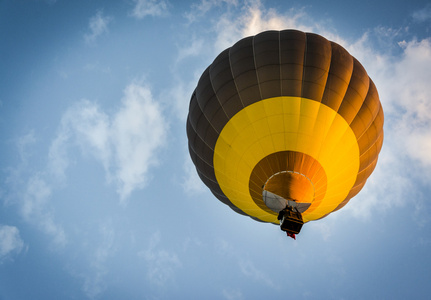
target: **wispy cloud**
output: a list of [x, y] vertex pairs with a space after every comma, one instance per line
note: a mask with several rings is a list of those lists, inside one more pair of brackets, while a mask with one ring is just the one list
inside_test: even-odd
[[153, 16], [153, 17], [166, 15], [168, 11], [169, 2], [165, 0], [132, 0], [136, 3], [131, 14], [132, 16], [136, 18], [141, 19], [147, 16]]
[[152, 283], [158, 286], [162, 286], [166, 283], [174, 280], [175, 276], [175, 271], [182, 265], [176, 253], [164, 249], [160, 249], [161, 235], [159, 231], [157, 231], [151, 236], [148, 249], [139, 252], [138, 255], [140, 258], [144, 259], [148, 266], [147, 273], [147, 279]]
[[49, 203], [51, 196], [51, 187], [45, 180], [42, 175], [37, 174], [29, 178], [24, 194], [22, 195], [21, 214], [26, 221], [37, 226], [44, 232], [53, 238], [54, 246], [59, 247], [64, 247], [67, 242], [66, 236], [62, 226], [55, 222], [54, 217], [50, 209]]
[[194, 39], [186, 46], [188, 47], [179, 48], [178, 54], [177, 56], [176, 63], [178, 63], [188, 57], [192, 57], [197, 56], [202, 53], [203, 44], [203, 40], [201, 39]]
[[9, 173], [5, 182], [8, 186], [8, 191], [4, 198], [5, 205], [16, 205], [21, 216], [25, 221], [34, 226], [52, 238], [52, 246], [55, 248], [64, 247], [67, 242], [66, 235], [62, 227], [55, 218], [50, 208], [50, 203], [52, 196], [52, 182], [48, 171], [42, 168], [38, 170], [35, 166], [30, 164], [33, 153], [29, 149], [33, 148], [37, 140], [34, 130], [17, 139], [16, 144], [20, 158], [20, 162], [17, 166], [8, 169]]
[[106, 265], [107, 261], [115, 254], [117, 250], [115, 246], [115, 232], [110, 222], [105, 222], [100, 224], [99, 225], [99, 234], [100, 240], [94, 251], [90, 255], [89, 270], [80, 275], [84, 280], [83, 289], [84, 293], [91, 299], [99, 297], [106, 290], [107, 286], [105, 279], [109, 272], [109, 269]]
[[197, 194], [202, 192], [206, 190], [206, 187], [202, 182], [197, 173], [195, 165], [190, 160], [188, 152], [187, 151], [184, 166], [184, 170], [185, 172], [184, 177], [182, 183], [183, 190], [188, 194]]
[[[254, 283], [263, 285], [269, 287], [273, 289], [278, 289], [281, 287], [271, 279], [271, 274], [267, 274], [259, 268], [255, 266], [254, 262], [246, 258], [243, 253], [239, 253], [235, 247], [225, 240], [219, 240], [216, 244], [216, 249], [219, 254], [223, 256], [225, 260], [230, 259], [236, 263], [240, 271], [243, 275]], [[236, 295], [241, 295], [238, 289]]]
[[223, 5], [226, 5], [228, 10], [231, 7], [235, 7], [239, 4], [237, 0], [201, 0], [200, 2], [196, 2], [191, 5], [191, 7], [190, 11], [185, 13], [185, 17], [190, 21], [188, 22], [193, 22], [206, 15], [207, 13], [208, 12], [216, 7], [219, 7]]
[[[16, 205], [22, 219], [52, 238], [52, 245], [55, 249], [64, 247], [68, 242], [68, 237], [61, 223], [56, 216], [54, 208], [54, 200], [63, 186], [67, 184], [67, 174], [71, 164], [83, 157], [92, 158], [103, 166], [108, 184], [113, 184], [117, 187], [120, 203], [125, 204], [130, 194], [135, 190], [144, 187], [149, 179], [148, 173], [151, 167], [157, 166], [158, 160], [158, 151], [165, 145], [168, 126], [159, 104], [155, 102], [149, 89], [143, 85], [133, 81], [125, 90], [119, 109], [111, 115], [104, 112], [96, 103], [86, 100], [79, 101], [70, 107], [63, 115], [56, 135], [50, 145], [46, 164], [35, 165], [31, 159], [32, 152], [28, 150], [34, 147], [37, 140], [34, 130], [16, 140], [20, 162], [17, 166], [8, 169], [9, 173], [5, 182], [9, 189], [4, 191], [4, 205]], [[76, 148], [80, 151], [71, 151]]]
[[27, 151], [29, 146], [35, 143], [36, 141], [34, 130], [31, 130], [31, 131], [21, 137], [18, 138], [16, 143], [18, 151], [21, 161], [22, 164], [26, 165], [31, 154]]
[[431, 20], [431, 4], [428, 3], [425, 7], [419, 10], [415, 11], [412, 15], [413, 19], [418, 22], [425, 22], [429, 20]]
[[87, 43], [93, 43], [97, 38], [103, 34], [106, 34], [108, 31], [108, 24], [112, 21], [112, 17], [107, 16], [106, 17], [100, 9], [95, 15], [90, 18], [88, 26], [89, 28], [89, 32], [84, 35], [84, 38]]
[[51, 144], [49, 152], [49, 170], [58, 177], [65, 177], [65, 172], [69, 165], [68, 147], [72, 146], [78, 146], [83, 153], [88, 155], [92, 155], [103, 164], [104, 168], [108, 173], [110, 164], [111, 152], [110, 142], [109, 138], [110, 124], [109, 116], [102, 111], [97, 104], [87, 100], [82, 100], [73, 105], [63, 114], [58, 132], [56, 137]]
[[280, 30], [288, 28], [294, 28], [306, 31], [311, 31], [313, 27], [309, 25], [306, 25], [300, 20], [306, 16], [301, 10], [292, 10], [284, 14], [279, 14], [275, 9], [267, 9], [258, 1], [245, 1], [240, 5], [241, 11], [227, 11], [226, 13], [222, 14], [215, 26], [215, 31], [217, 36], [215, 42], [215, 47], [218, 52], [226, 48], [231, 46], [240, 39], [244, 37], [254, 35], [266, 30]]
[[[358, 201], [352, 201], [344, 209], [361, 218], [369, 218], [372, 211], [383, 212], [394, 207], [407, 206], [414, 208], [423, 207], [422, 202], [428, 198], [426, 189], [419, 189], [420, 185], [427, 186], [431, 177], [431, 102], [429, 96], [431, 89], [429, 82], [431, 75], [431, 39], [419, 40], [413, 39], [408, 41], [402, 40], [398, 43], [401, 54], [396, 56], [377, 51], [370, 48], [361, 50], [367, 54], [363, 59], [365, 65], [369, 67], [371, 75], [379, 91], [385, 114], [385, 140], [376, 170], [371, 176], [363, 190], [357, 197]], [[430, 221], [420, 219], [421, 223]], [[430, 218], [426, 214], [421, 217]], [[417, 210], [412, 208], [411, 213]]]
[[431, 94], [431, 87], [429, 83], [431, 76], [431, 37], [420, 41], [414, 40], [406, 42], [406, 41], [399, 42], [404, 51], [401, 59], [394, 63], [394, 72], [392, 78], [389, 78], [390, 82], [397, 83], [390, 90], [392, 101], [391, 105], [398, 120], [394, 123], [396, 131], [407, 139], [402, 142], [409, 156], [418, 161], [426, 167], [425, 172], [431, 175], [430, 166], [431, 168], [431, 103], [429, 95]]
[[241, 291], [237, 289], [223, 289], [222, 294], [225, 299], [230, 300], [240, 300], [244, 299], [243, 295]]
[[8, 257], [9, 259], [11, 255], [20, 253], [24, 247], [24, 243], [20, 236], [18, 228], [14, 226], [2, 225], [0, 223], [0, 264], [2, 264]]
[[116, 115], [113, 121], [112, 135], [114, 140], [117, 169], [117, 178], [121, 185], [119, 192], [122, 199], [126, 199], [134, 189], [143, 187], [148, 179], [148, 172], [149, 168], [158, 164], [157, 155], [157, 151], [166, 143], [166, 136], [168, 128], [167, 121], [162, 113], [160, 105], [154, 100], [150, 90], [147, 87], [134, 83], [126, 88], [124, 97], [122, 100], [123, 106]]
[[251, 260], [241, 259], [239, 261], [239, 266], [242, 273], [244, 275], [249, 278], [255, 282], [257, 282], [262, 283], [268, 287], [272, 288], [279, 289], [279, 286], [278, 286], [273, 282], [268, 274], [266, 274], [255, 266], [253, 262]]
[[103, 165], [108, 183], [114, 181], [118, 188], [118, 193], [123, 204], [130, 194], [136, 189], [143, 188], [149, 179], [148, 174], [149, 169], [158, 163], [157, 152], [165, 143], [168, 126], [160, 106], [154, 99], [149, 88], [138, 83], [132, 83], [125, 89], [121, 107], [112, 117], [107, 114], [95, 103], [84, 99], [71, 107], [63, 115], [59, 131], [50, 148], [50, 169], [59, 176], [64, 176], [65, 171], [69, 164], [68, 148], [78, 146], [82, 153], [92, 156]]

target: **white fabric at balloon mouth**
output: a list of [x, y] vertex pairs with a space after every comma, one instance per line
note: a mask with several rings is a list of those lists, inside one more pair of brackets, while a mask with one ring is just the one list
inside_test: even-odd
[[311, 203], [300, 202], [300, 203], [293, 200], [287, 199], [275, 194], [270, 192], [266, 190], [263, 190], [262, 194], [262, 198], [266, 206], [273, 211], [273, 212], [278, 213], [283, 210], [288, 206], [289, 206], [295, 209], [299, 212], [302, 213], [306, 211], [311, 205]]

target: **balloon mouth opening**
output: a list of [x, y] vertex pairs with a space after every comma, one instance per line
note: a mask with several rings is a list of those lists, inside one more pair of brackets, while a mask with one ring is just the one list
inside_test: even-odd
[[263, 201], [268, 208], [277, 213], [279, 212], [288, 206], [295, 207], [298, 211], [303, 212], [308, 209], [315, 198], [315, 187], [311, 179], [301, 173], [289, 170], [278, 172], [268, 178], [263, 187], [262, 193]]

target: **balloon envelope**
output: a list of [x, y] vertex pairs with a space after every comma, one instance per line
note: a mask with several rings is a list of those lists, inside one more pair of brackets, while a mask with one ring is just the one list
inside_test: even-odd
[[217, 198], [237, 212], [251, 217], [256, 220], [278, 224], [277, 215], [284, 202], [294, 204], [300, 209], [305, 222], [322, 218], [341, 208], [360, 191], [375, 168], [383, 140], [383, 112], [376, 88], [361, 64], [342, 47], [316, 34], [290, 30], [278, 31], [268, 31], [241, 40], [221, 53], [203, 73], [191, 98], [187, 123], [187, 130], [190, 154], [199, 176]]

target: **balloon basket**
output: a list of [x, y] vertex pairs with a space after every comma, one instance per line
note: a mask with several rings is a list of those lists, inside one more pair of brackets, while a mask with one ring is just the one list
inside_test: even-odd
[[289, 233], [298, 234], [300, 231], [304, 223], [302, 218], [301, 213], [292, 211], [290, 210], [285, 210], [282, 218], [280, 223], [280, 227], [282, 231], [285, 231]]

